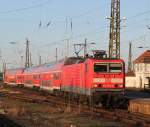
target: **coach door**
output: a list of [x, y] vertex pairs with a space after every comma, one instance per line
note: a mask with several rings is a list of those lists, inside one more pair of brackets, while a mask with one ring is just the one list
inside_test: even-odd
[[53, 74], [53, 88], [54, 90], [59, 89], [60, 89], [60, 72], [56, 72], [54, 73]]

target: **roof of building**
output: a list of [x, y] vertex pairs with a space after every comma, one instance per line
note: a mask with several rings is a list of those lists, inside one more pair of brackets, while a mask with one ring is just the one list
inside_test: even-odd
[[150, 50], [145, 51], [143, 54], [141, 54], [136, 60], [135, 58], [134, 64], [139, 63], [150, 63]]

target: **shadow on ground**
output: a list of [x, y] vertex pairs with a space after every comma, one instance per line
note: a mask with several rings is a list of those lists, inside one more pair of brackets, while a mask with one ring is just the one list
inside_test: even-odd
[[6, 117], [5, 116], [0, 114], [0, 127], [24, 127], [20, 125], [19, 125]]

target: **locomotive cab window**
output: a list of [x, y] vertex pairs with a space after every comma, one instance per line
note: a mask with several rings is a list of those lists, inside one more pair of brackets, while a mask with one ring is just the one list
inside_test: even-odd
[[122, 64], [118, 63], [111, 63], [113, 64], [109, 64], [109, 71], [113, 73], [117, 73], [122, 72]]
[[94, 63], [94, 72], [101, 73], [106, 73], [108, 69], [107, 70], [108, 66], [107, 64], [100, 64], [96, 63], [95, 65]]

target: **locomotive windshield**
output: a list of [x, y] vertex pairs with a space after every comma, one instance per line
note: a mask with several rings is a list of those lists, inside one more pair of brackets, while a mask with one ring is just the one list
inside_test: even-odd
[[118, 63], [107, 63], [105, 64], [98, 63], [94, 64], [94, 72], [99, 73], [118, 73], [122, 72], [122, 64]]
[[109, 64], [109, 72], [115, 73], [122, 72], [122, 64], [118, 63], [111, 63], [113, 64]]
[[98, 64], [98, 63], [94, 65], [94, 72], [99, 72], [106, 73], [108, 70], [108, 65], [106, 64]]

